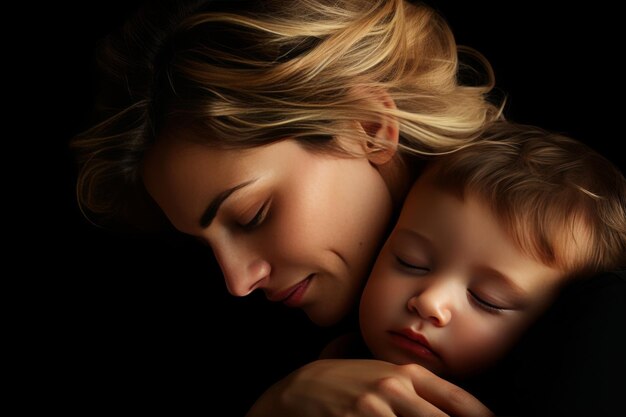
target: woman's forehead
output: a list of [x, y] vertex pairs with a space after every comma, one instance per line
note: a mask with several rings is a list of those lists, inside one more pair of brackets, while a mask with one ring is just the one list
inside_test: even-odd
[[292, 181], [296, 180], [298, 172], [307, 168], [308, 164], [321, 156], [308, 151], [290, 139], [259, 147], [242, 149], [224, 149], [209, 147], [189, 141], [170, 140], [158, 143], [147, 153], [143, 167], [143, 180], [149, 193], [178, 228], [187, 230], [195, 227], [197, 222], [191, 219], [206, 208], [206, 204], [217, 195], [241, 183], [264, 177], [291, 177]]

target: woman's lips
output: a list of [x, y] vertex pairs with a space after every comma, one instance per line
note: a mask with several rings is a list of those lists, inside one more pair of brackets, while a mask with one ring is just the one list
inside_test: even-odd
[[403, 329], [399, 331], [390, 331], [389, 333], [394, 344], [404, 350], [408, 351], [414, 355], [422, 358], [431, 360], [438, 357], [438, 356], [432, 349], [428, 341], [424, 336], [409, 329]]
[[313, 273], [306, 278], [295, 285], [285, 290], [269, 296], [270, 301], [281, 302], [289, 307], [297, 307], [302, 304], [302, 300], [310, 282], [314, 275]]

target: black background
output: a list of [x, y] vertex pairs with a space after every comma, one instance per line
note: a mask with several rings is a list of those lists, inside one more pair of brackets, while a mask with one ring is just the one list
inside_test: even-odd
[[[43, 116], [29, 122], [35, 130], [42, 171], [35, 183], [21, 188], [36, 197], [33, 229], [27, 233], [27, 269], [40, 272], [26, 281], [26, 291], [34, 296], [28, 301], [30, 322], [26, 329], [34, 341], [29, 346], [30, 362], [39, 376], [36, 383], [50, 394], [43, 397], [51, 407], [72, 411], [126, 411], [181, 410], [191, 406], [211, 415], [242, 415], [262, 388], [298, 364], [313, 358], [331, 331], [315, 328], [298, 312], [267, 303], [258, 294], [240, 300], [227, 294], [220, 274], [207, 249], [183, 237], [126, 236], [96, 228], [82, 218], [74, 198], [75, 167], [66, 142], [89, 125], [94, 89], [93, 51], [96, 43], [137, 7], [138, 1], [94, 1], [81, 4], [57, 4], [38, 10], [40, 42], [22, 51], [44, 70], [41, 90], [32, 78], [25, 82], [39, 92], [29, 97]], [[483, 2], [430, 1], [449, 20], [458, 42], [483, 52], [495, 69], [497, 87], [509, 97], [505, 113], [509, 119], [562, 132], [584, 141], [624, 169], [622, 146], [623, 72], [617, 61], [621, 54], [621, 26], [616, 25], [617, 12], [602, 1], [580, 8], [570, 5], [548, 9], [539, 1]], [[210, 412], [224, 405], [231, 412]]]

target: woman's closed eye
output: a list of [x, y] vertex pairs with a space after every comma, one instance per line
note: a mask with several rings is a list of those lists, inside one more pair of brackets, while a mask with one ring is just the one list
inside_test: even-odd
[[257, 211], [254, 215], [253, 218], [241, 225], [246, 230], [251, 230], [261, 225], [267, 216], [269, 209], [270, 202], [266, 201]]

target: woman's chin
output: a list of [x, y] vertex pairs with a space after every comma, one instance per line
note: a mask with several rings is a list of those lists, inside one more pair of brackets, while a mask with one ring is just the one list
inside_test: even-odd
[[350, 310], [350, 302], [334, 303], [328, 302], [331, 300], [327, 300], [303, 307], [304, 312], [305, 312], [310, 320], [316, 325], [322, 327], [327, 327], [335, 325], [342, 321], [348, 314]]
[[309, 312], [305, 310], [305, 312], [311, 321], [316, 325], [322, 327], [328, 327], [337, 324], [343, 318], [344, 314], [339, 313], [335, 313], [329, 310], [325, 311], [313, 311]]

